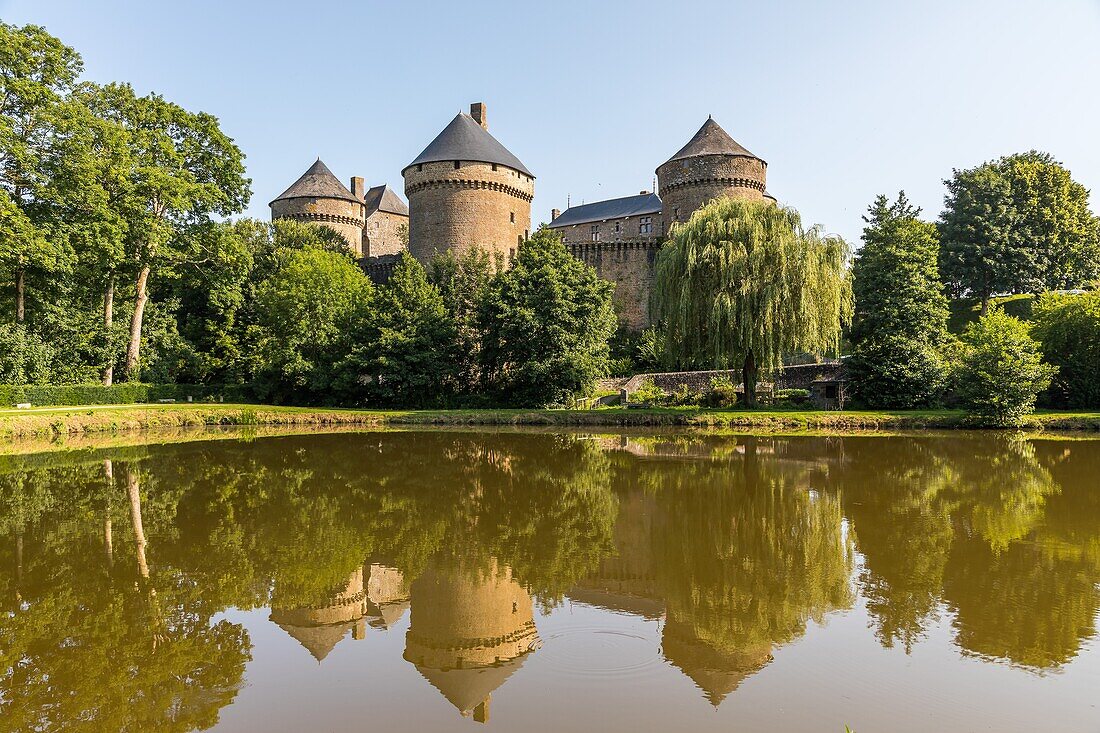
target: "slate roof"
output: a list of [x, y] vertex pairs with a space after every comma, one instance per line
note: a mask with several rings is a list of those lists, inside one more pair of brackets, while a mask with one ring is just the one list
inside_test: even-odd
[[443, 130], [403, 171], [411, 167], [422, 163], [461, 160], [501, 164], [534, 178], [533, 174], [517, 158], [470, 116], [460, 112]]
[[380, 211], [408, 216], [409, 212], [407, 204], [387, 185], [381, 185], [370, 188], [365, 195], [366, 212], [367, 217], [376, 211]]
[[295, 198], [334, 198], [361, 203], [363, 202], [342, 184], [325, 164], [318, 158], [314, 164], [292, 185], [272, 202]]
[[661, 199], [653, 192], [570, 207], [548, 225], [553, 228], [640, 215], [661, 213], [662, 207]]
[[760, 159], [738, 143], [709, 116], [707, 120], [700, 128], [690, 141], [666, 162], [708, 155], [726, 155]]

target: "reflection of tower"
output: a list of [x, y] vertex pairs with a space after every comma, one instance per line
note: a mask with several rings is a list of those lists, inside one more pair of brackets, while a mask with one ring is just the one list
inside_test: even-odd
[[321, 604], [284, 608], [278, 608], [273, 600], [271, 615], [271, 620], [302, 644], [319, 662], [325, 658], [338, 642], [342, 640], [350, 628], [355, 639], [363, 638], [365, 627], [364, 617], [365, 609], [365, 597], [363, 579], [363, 570], [360, 566], [350, 576], [345, 587]]
[[404, 657], [465, 716], [472, 715], [479, 723], [488, 721], [490, 695], [520, 667], [528, 653], [538, 648], [540, 641], [534, 624], [532, 601], [527, 592], [512, 578], [510, 569], [498, 567], [495, 562], [483, 572], [431, 569], [412, 583], [411, 591], [411, 616]]
[[675, 619], [671, 613], [665, 625], [662, 637], [662, 647], [665, 658], [695, 682], [712, 704], [718, 706], [727, 695], [735, 690], [743, 680], [760, 670], [771, 661], [770, 645], [765, 643], [743, 649], [724, 649], [700, 639], [691, 623]]
[[389, 628], [395, 624], [409, 607], [409, 589], [402, 573], [396, 569], [377, 564], [371, 564], [366, 571], [366, 594], [368, 614], [375, 617], [370, 622], [370, 626], [378, 628]]

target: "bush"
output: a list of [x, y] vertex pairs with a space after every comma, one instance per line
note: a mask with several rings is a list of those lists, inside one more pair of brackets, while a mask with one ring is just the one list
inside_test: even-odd
[[1033, 411], [1037, 395], [1049, 386], [1057, 368], [1043, 362], [1038, 343], [1030, 336], [1027, 324], [996, 309], [967, 328], [963, 340], [966, 348], [956, 378], [956, 387], [961, 403], [972, 421], [991, 426], [1018, 426], [1024, 417]]
[[855, 398], [868, 407], [878, 409], [912, 409], [931, 406], [940, 402], [947, 379], [946, 363], [938, 351], [929, 341], [908, 338], [890, 334], [869, 339], [856, 346], [847, 362]]
[[733, 407], [737, 402], [738, 398], [735, 385], [729, 377], [725, 376], [712, 377], [710, 389], [702, 397], [700, 402], [703, 406], [712, 408]]
[[639, 387], [629, 396], [631, 402], [650, 404], [655, 404], [664, 400], [668, 395], [656, 385], [652, 379], [645, 379]]
[[107, 386], [96, 384], [72, 385], [0, 385], [0, 406], [11, 406], [25, 402], [37, 406], [69, 406], [148, 403], [164, 399], [173, 399], [183, 403], [189, 395], [196, 400], [207, 401], [221, 399], [233, 402], [249, 401], [249, 397], [242, 388], [205, 385], [163, 384], [151, 384], [129, 382]]
[[1094, 408], [1100, 406], [1100, 291], [1076, 295], [1063, 295], [1048, 293], [1039, 297], [1034, 309], [1035, 324], [1031, 333], [1040, 341], [1045, 358], [1060, 369], [1049, 391], [1051, 402], [1059, 406], [1078, 408]]
[[810, 396], [809, 390], [803, 389], [792, 388], [775, 391], [774, 399], [775, 404], [779, 406], [801, 406], [805, 405], [809, 402]]

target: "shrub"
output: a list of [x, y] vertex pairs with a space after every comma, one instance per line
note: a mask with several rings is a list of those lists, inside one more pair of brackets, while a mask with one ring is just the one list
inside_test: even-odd
[[805, 405], [809, 402], [810, 396], [809, 390], [803, 389], [791, 388], [776, 391], [774, 398], [775, 404], [781, 406], [800, 406]]
[[234, 402], [248, 401], [248, 396], [242, 388], [205, 385], [165, 384], [160, 385], [130, 382], [107, 386], [96, 384], [70, 385], [0, 385], [0, 406], [11, 406], [19, 403], [28, 402], [36, 406], [70, 406], [143, 403], [166, 399], [172, 399], [182, 402], [189, 396], [200, 401], [226, 400]]
[[710, 389], [701, 397], [701, 405], [708, 407], [733, 407], [737, 402], [737, 398], [736, 386], [728, 376], [716, 376], [711, 379]]
[[1100, 291], [1076, 295], [1045, 294], [1039, 297], [1034, 309], [1035, 324], [1031, 333], [1040, 341], [1045, 358], [1059, 368], [1049, 392], [1052, 402], [1060, 406], [1083, 408], [1100, 406]]
[[666, 398], [667, 394], [656, 385], [652, 379], [646, 379], [642, 383], [630, 396], [632, 402], [641, 403], [654, 404], [660, 402]]
[[866, 340], [855, 347], [847, 363], [855, 398], [868, 407], [880, 409], [913, 409], [936, 404], [940, 401], [947, 382], [947, 367], [942, 355], [929, 341], [888, 334]]
[[956, 376], [956, 386], [961, 403], [973, 422], [995, 426], [1018, 426], [1024, 417], [1033, 411], [1037, 395], [1049, 386], [1057, 368], [1043, 362], [1038, 343], [1030, 336], [1027, 324], [996, 309], [967, 328], [963, 340], [966, 348]]

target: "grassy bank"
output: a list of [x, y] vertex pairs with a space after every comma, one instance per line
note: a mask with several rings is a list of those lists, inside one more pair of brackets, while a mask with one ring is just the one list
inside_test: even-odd
[[[489, 426], [677, 426], [775, 430], [884, 430], [949, 429], [966, 427], [962, 412], [945, 410], [931, 411], [764, 411], [685, 409], [513, 410], [386, 411], [238, 405], [175, 404], [171, 405], [145, 405], [39, 408], [31, 410], [0, 410], [0, 438], [29, 438], [44, 439], [102, 433], [118, 433], [142, 429], [174, 429], [233, 425], [319, 427], [346, 426], [484, 425]], [[1042, 412], [1030, 417], [1026, 428], [1044, 430], [1100, 430], [1100, 412]]]

